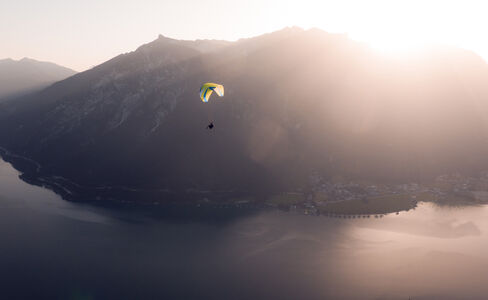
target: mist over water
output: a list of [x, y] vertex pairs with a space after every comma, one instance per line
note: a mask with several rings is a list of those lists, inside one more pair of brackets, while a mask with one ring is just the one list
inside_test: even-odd
[[18, 178], [19, 173], [6, 163], [0, 160], [0, 299], [292, 299], [485, 299], [488, 294], [488, 207], [443, 208], [423, 203], [415, 210], [377, 219], [339, 219], [307, 216], [274, 211], [259, 211], [232, 209], [174, 208], [155, 206], [97, 206], [67, 202], [48, 190], [26, 184]]

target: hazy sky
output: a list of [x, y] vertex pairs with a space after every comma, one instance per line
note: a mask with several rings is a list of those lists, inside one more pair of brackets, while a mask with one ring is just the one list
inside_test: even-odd
[[388, 53], [406, 52], [424, 43], [443, 43], [473, 50], [488, 60], [488, 1], [410, 0], [406, 1], [384, 0], [298, 0], [249, 0], [243, 1], [221, 0], [179, 0], [175, 1], [163, 0], [20, 0], [14, 1], [0, 0], [0, 59], [8, 57], [16, 59], [26, 57], [55, 62], [79, 71], [87, 69], [121, 53], [132, 51], [140, 45], [155, 39], [159, 33], [173, 38], [186, 39], [208, 38], [233, 40], [256, 35], [295, 25], [305, 28], [317, 27], [330, 32], [347, 32], [351, 38], [368, 42], [374, 47]]

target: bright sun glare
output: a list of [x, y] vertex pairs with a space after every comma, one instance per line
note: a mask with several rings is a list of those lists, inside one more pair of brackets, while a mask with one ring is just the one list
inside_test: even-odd
[[411, 0], [407, 1], [383, 0], [356, 1], [352, 0], [341, 1], [333, 7], [330, 1], [306, 1], [301, 3], [303, 9], [299, 10], [292, 1], [288, 2], [289, 8], [293, 8], [293, 14], [298, 14], [302, 24], [306, 27], [318, 27], [327, 31], [338, 32], [346, 32], [353, 39], [366, 42], [379, 51], [390, 54], [407, 53], [430, 45], [441, 44], [471, 49], [487, 58], [484, 54], [488, 53], [487, 30], [485, 14], [488, 10], [488, 3], [484, 1], [467, 0], [463, 1], [445, 0], [441, 1], [435, 0]]
[[360, 17], [360, 24], [355, 24], [355, 28], [351, 31], [351, 37], [357, 39], [366, 41], [373, 47], [384, 52], [391, 53], [400, 53], [413, 51], [425, 45], [437, 42], [447, 28], [439, 25], [446, 22], [439, 20], [440, 15], [435, 12], [439, 8], [434, 5], [428, 6], [427, 3], [423, 5], [414, 5], [415, 2], [405, 5], [392, 5], [393, 1], [388, 4], [378, 5], [369, 15], [366, 20]]
[[[450, 45], [474, 51], [488, 61], [488, 0], [245, 0], [211, 0], [203, 6], [196, 0], [165, 1], [159, 0], [119, 1], [115, 0], [59, 1], [15, 1], [0, 10], [0, 25], [11, 30], [0, 30], [0, 58], [9, 57], [19, 59], [25, 56], [51, 61], [74, 68], [80, 71], [107, 60], [123, 52], [131, 51], [155, 38], [159, 33], [178, 39], [213, 39], [236, 40], [278, 30], [290, 26], [298, 26], [305, 29], [318, 28], [331, 33], [347, 33], [350, 38], [370, 44], [374, 48], [386, 54], [406, 54], [432, 44]], [[203, 20], [202, 15], [209, 16]]]

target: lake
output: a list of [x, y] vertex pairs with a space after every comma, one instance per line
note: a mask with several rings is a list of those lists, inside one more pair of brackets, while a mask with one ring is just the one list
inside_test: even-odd
[[99, 205], [74, 203], [63, 200], [51, 191], [25, 183], [18, 178], [19, 173], [0, 159], [0, 299], [488, 299], [488, 206], [454, 208], [422, 203], [414, 210], [377, 219], [339, 219], [274, 211], [261, 211], [252, 209], [118, 205]]

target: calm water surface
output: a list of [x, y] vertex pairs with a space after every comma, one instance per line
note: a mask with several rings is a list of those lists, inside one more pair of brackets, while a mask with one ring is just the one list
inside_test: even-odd
[[324, 217], [312, 217], [280, 212], [264, 212], [230, 209], [181, 209], [175, 208], [120, 206], [103, 207], [64, 201], [50, 191], [27, 184], [18, 179], [18, 173], [7, 163], [0, 161], [0, 299], [484, 299], [488, 299], [488, 207], [442, 208], [422, 203], [416, 210], [378, 219], [332, 219]]

